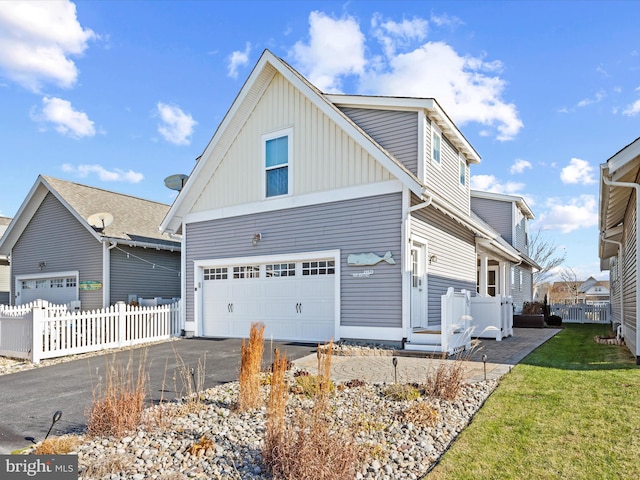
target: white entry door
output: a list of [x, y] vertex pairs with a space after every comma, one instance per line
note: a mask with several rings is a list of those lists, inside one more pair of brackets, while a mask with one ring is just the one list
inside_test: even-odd
[[417, 243], [413, 243], [411, 247], [411, 327], [414, 328], [427, 326], [427, 294], [426, 271], [426, 245]]

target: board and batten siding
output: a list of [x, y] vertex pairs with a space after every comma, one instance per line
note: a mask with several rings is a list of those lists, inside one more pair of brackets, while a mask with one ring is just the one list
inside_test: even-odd
[[[280, 74], [276, 74], [260, 98], [251, 114], [225, 152], [214, 174], [191, 209], [191, 213], [237, 205], [241, 205], [263, 201], [263, 177], [262, 138], [265, 134], [291, 129], [292, 154], [289, 165], [292, 177], [290, 192], [294, 195], [319, 192], [392, 180], [393, 176], [335, 123]], [[199, 161], [210, 161], [204, 157]]]
[[471, 197], [471, 208], [473, 212], [500, 234], [501, 237], [510, 244], [513, 245], [513, 206], [512, 202], [508, 202], [483, 198]]
[[[48, 193], [28, 224], [12, 250], [12, 283], [15, 289], [15, 277], [21, 275], [50, 273], [54, 277], [56, 272], [79, 271], [79, 281], [102, 281], [102, 245], [52, 194]], [[92, 309], [103, 308], [102, 290], [80, 291], [79, 296], [83, 309]], [[41, 271], [38, 264], [46, 261], [46, 267]]]
[[[397, 193], [249, 215], [204, 222], [186, 224], [186, 321], [194, 321], [194, 261], [255, 256], [258, 263], [261, 256], [332, 250], [340, 249], [341, 253], [341, 314], [340, 325], [366, 327], [401, 327], [402, 299], [402, 260], [401, 255], [402, 193]], [[347, 255], [354, 253], [375, 253], [381, 256], [387, 251], [391, 252], [396, 263], [392, 265], [382, 262], [374, 266], [356, 267], [347, 265]], [[354, 277], [353, 273], [362, 273], [364, 269], [375, 271], [370, 277]], [[262, 233], [262, 240], [255, 246], [251, 245], [254, 232]]]
[[128, 302], [129, 294], [134, 294], [141, 298], [152, 298], [156, 297], [173, 298], [180, 298], [180, 252], [174, 252], [163, 250], [137, 248], [121, 245], [110, 250], [110, 304], [120, 301]]
[[464, 289], [470, 291], [473, 296], [476, 292], [476, 278], [477, 266], [475, 240], [473, 232], [465, 228], [430, 205], [411, 214], [411, 231], [428, 241], [428, 256], [435, 255], [438, 259], [427, 266], [428, 314], [428, 324], [439, 324], [441, 319], [441, 296], [447, 293], [448, 288], [452, 287], [457, 291]]
[[441, 153], [441, 161], [439, 165], [432, 160], [431, 143], [432, 127], [433, 123], [425, 118], [424, 125], [424, 181], [429, 191], [434, 193], [439, 197], [447, 201], [457, 210], [467, 216], [470, 211], [470, 197], [468, 163], [465, 169], [465, 185], [461, 187], [459, 174], [460, 158], [464, 159], [463, 155], [459, 155], [458, 151], [446, 138], [442, 132]]
[[354, 108], [340, 108], [348, 117], [415, 175], [418, 176], [419, 140], [419, 120], [417, 111], [402, 111]]
[[623, 321], [625, 338], [625, 343], [634, 355], [638, 355], [636, 342], [637, 320], [636, 290], [638, 286], [636, 255], [636, 240], [637, 222], [638, 218], [636, 208], [636, 202], [635, 197], [636, 193], [635, 188], [629, 201], [629, 206], [625, 215], [624, 222], [625, 228], [623, 234], [622, 244], [624, 249], [621, 275], [624, 303], [624, 317]]

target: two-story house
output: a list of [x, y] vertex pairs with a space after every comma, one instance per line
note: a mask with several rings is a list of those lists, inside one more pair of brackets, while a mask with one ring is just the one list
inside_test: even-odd
[[[9, 259], [8, 255], [0, 254], [0, 305], [10, 303], [10, 272]], [[11, 218], [0, 216], [0, 240], [11, 222]]]
[[182, 296], [185, 300], [185, 329], [188, 335], [216, 337], [247, 337], [251, 322], [264, 322], [268, 338], [313, 342], [343, 339], [420, 342], [419, 332], [440, 328], [441, 297], [450, 287], [476, 292], [479, 250], [501, 261], [516, 263], [522, 260], [517, 251], [470, 210], [469, 165], [478, 163], [481, 158], [434, 99], [337, 95], [323, 94], [284, 61], [265, 50], [198, 161], [160, 228], [163, 232], [182, 235]]
[[[529, 257], [529, 226], [528, 222], [534, 219], [534, 215], [523, 197], [519, 196], [472, 190], [471, 195], [471, 210], [497, 231], [501, 238], [517, 251], [518, 260], [514, 262], [501, 261], [494, 258], [486, 257], [488, 276], [487, 294], [491, 296], [500, 295], [511, 296], [517, 313], [522, 310], [523, 302], [531, 302], [533, 298], [533, 273], [540, 268], [534, 260]], [[481, 284], [481, 269], [486, 255], [480, 252], [478, 262], [479, 289]]]

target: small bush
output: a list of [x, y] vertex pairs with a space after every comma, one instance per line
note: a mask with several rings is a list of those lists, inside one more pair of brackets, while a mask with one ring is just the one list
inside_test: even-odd
[[383, 393], [385, 396], [397, 401], [401, 401], [414, 400], [420, 397], [420, 390], [412, 385], [406, 384], [396, 384], [394, 383], [385, 388]]
[[453, 400], [457, 398], [461, 392], [465, 382], [464, 377], [464, 363], [460, 360], [453, 360], [451, 361], [443, 361], [439, 363], [437, 367], [427, 375], [426, 381], [424, 387], [425, 395], [447, 400]]
[[93, 401], [86, 414], [87, 418], [87, 430], [90, 435], [101, 436], [115, 436], [119, 437], [141, 425], [143, 419], [144, 405], [147, 392], [146, 349], [141, 353], [136, 375], [134, 373], [133, 364], [131, 355], [126, 368], [116, 363], [114, 355], [112, 362], [107, 361], [105, 373], [105, 385], [100, 381], [93, 391]]
[[325, 387], [324, 380], [321, 375], [311, 375], [309, 374], [295, 377], [297, 389], [296, 387], [293, 392], [303, 394], [308, 397], [314, 397], [320, 394], [322, 388], [326, 388], [331, 392], [334, 391], [335, 386], [333, 382], [329, 380]]
[[538, 302], [523, 302], [522, 315], [543, 314], [544, 312], [544, 307], [542, 303]]
[[362, 380], [358, 379], [352, 379], [344, 383], [345, 387], [350, 388], [354, 388], [361, 387], [366, 385], [366, 382]]
[[33, 452], [33, 454], [40, 455], [52, 455], [67, 454], [74, 451], [77, 446], [81, 443], [79, 436], [69, 435], [63, 435], [65, 436], [47, 438], [38, 445]]
[[438, 410], [433, 406], [427, 402], [418, 402], [413, 404], [407, 409], [401, 412], [400, 416], [402, 421], [406, 423], [411, 423], [415, 425], [432, 427], [436, 425], [438, 418]]
[[555, 326], [559, 327], [562, 326], [562, 317], [561, 317], [557, 315], [551, 315], [547, 318], [547, 322], [546, 322], [548, 326]]
[[262, 402], [260, 391], [261, 380], [260, 376], [264, 347], [264, 324], [252, 323], [250, 329], [250, 335], [247, 343], [243, 338], [241, 350], [241, 362], [239, 380], [239, 397], [237, 406], [239, 411], [243, 411], [259, 407]]

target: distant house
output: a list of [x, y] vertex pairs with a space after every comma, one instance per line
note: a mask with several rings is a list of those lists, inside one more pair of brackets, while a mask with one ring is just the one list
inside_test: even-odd
[[[185, 301], [185, 329], [188, 334], [209, 337], [245, 337], [252, 322], [265, 322], [267, 336], [277, 339], [315, 342], [333, 339], [361, 339], [404, 342], [413, 346], [424, 344], [427, 332], [441, 331], [441, 297], [450, 288], [481, 294], [511, 291], [509, 268], [524, 261], [523, 256], [492, 227], [471, 211], [469, 166], [481, 158], [434, 99], [323, 94], [283, 60], [265, 50], [224, 118], [161, 225], [161, 231], [183, 235], [183, 297]], [[503, 270], [497, 285], [490, 280], [494, 262]]]
[[168, 205], [40, 175], [0, 241], [0, 255], [10, 258], [11, 294], [10, 303], [18, 305], [28, 303], [36, 299], [44, 299], [54, 303], [67, 303], [80, 300], [82, 309], [95, 309], [121, 301], [127, 302], [135, 298], [180, 297], [180, 240], [158, 232], [158, 226], [169, 209]]
[[569, 305], [582, 303], [587, 304], [597, 304], [609, 302], [610, 293], [609, 288], [609, 281], [601, 281], [597, 280], [593, 277], [589, 277], [586, 281], [559, 281], [553, 282], [549, 292], [549, 303], [554, 304], [565, 304]]
[[[521, 310], [524, 302], [531, 302], [533, 298], [533, 273], [541, 268], [529, 255], [529, 221], [535, 218], [533, 213], [522, 196], [518, 196], [471, 190], [471, 210], [492, 227], [509, 246], [515, 249], [517, 261], [508, 262], [491, 259], [488, 266], [489, 276], [489, 295], [501, 294], [512, 297], [517, 312]], [[482, 260], [481, 255], [477, 263]]]
[[[10, 276], [9, 259], [7, 255], [0, 254], [0, 304], [9, 304], [10, 294]], [[0, 240], [11, 222], [11, 218], [0, 216]]]

